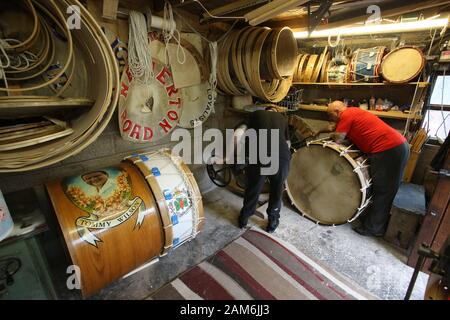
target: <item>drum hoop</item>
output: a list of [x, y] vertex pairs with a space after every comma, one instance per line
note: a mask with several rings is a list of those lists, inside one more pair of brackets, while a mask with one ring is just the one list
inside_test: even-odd
[[[293, 199], [296, 199], [291, 192], [289, 186], [287, 180], [285, 184], [287, 193], [293, 205], [300, 211], [302, 215], [306, 217], [320, 225], [338, 225], [353, 221], [355, 219], [363, 212], [363, 210], [367, 205], [368, 199], [367, 195], [368, 195], [367, 189], [363, 182], [368, 182], [367, 178], [361, 170], [356, 170], [361, 167], [359, 163], [347, 153], [344, 153], [342, 156], [349, 162], [358, 178], [360, 188], [361, 196], [359, 207], [357, 211], [353, 215], [347, 222], [332, 224], [324, 223], [320, 222], [316, 219], [304, 212], [300, 208]], [[314, 145], [328, 148], [340, 154], [342, 151], [342, 145], [334, 143], [325, 143], [331, 141], [318, 141], [312, 142], [304, 147], [309, 147], [309, 145]]]
[[158, 183], [150, 171], [140, 158], [135, 157], [131, 157], [124, 160], [129, 161], [137, 167], [148, 183], [155, 200], [157, 207], [158, 207], [163, 227], [165, 239], [165, 243], [160, 256], [164, 255], [172, 248], [173, 244], [173, 233], [172, 224], [169, 213], [169, 210], [163, 194], [160, 188]]
[[180, 157], [176, 157], [172, 155], [170, 149], [164, 149], [160, 152], [167, 156], [179, 170], [186, 185], [190, 187], [191, 197], [193, 208], [196, 213], [194, 223], [194, 232], [191, 234], [194, 239], [198, 232], [203, 229], [204, 221], [204, 210], [203, 206], [201, 193], [193, 174], [189, 168], [182, 160]]
[[[193, 216], [193, 226], [190, 240], [194, 239], [199, 232], [203, 229], [204, 223], [204, 211], [201, 194], [195, 179], [189, 168], [179, 157], [175, 157], [171, 154], [170, 149], [162, 149], [156, 152], [150, 152], [142, 153], [139, 155], [148, 156], [153, 156], [158, 154], [163, 156], [174, 165], [178, 171], [183, 182], [188, 189], [190, 199], [192, 204]], [[165, 230], [169, 229], [172, 225], [169, 212], [166, 201], [159, 185], [159, 184], [141, 158], [137, 157], [130, 157], [125, 159], [131, 161], [143, 172], [143, 173], [148, 182], [153, 184], [151, 188], [155, 185], [156, 195], [158, 206], [160, 206], [159, 201], [164, 204], [162, 210], [163, 214], [161, 215], [163, 219], [166, 214], [166, 222], [164, 225]], [[170, 245], [166, 242], [167, 252], [173, 245], [173, 233], [172, 228], [170, 228], [171, 232], [170, 239]]]

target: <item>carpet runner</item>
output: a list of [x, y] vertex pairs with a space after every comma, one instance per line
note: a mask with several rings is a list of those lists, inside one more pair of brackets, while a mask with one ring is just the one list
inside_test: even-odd
[[364, 300], [376, 298], [347, 278], [313, 261], [291, 245], [263, 231], [252, 228], [218, 252], [206, 260], [187, 271], [151, 295], [148, 299], [157, 300], [253, 300], [331, 300]]

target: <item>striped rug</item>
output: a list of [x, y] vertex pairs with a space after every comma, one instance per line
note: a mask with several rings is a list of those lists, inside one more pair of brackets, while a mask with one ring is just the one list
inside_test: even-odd
[[167, 300], [171, 299], [180, 300], [267, 300], [271, 299], [280, 300], [363, 300], [375, 298], [346, 278], [320, 265], [309, 258], [292, 246], [265, 232], [257, 229], [251, 229], [211, 257], [186, 272], [154, 293], [149, 299], [160, 300]]

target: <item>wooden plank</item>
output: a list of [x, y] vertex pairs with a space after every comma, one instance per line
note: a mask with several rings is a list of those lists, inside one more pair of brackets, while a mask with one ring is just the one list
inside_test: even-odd
[[390, 83], [386, 82], [374, 83], [340, 83], [318, 82], [293, 82], [292, 85], [318, 86], [343, 87], [347, 87], [368, 86], [370, 87], [375, 86], [397, 86], [414, 85], [418, 85], [420, 89], [426, 87], [431, 83], [427, 82], [412, 82], [400, 84]]
[[112, 20], [116, 20], [117, 18], [117, 13], [119, 4], [119, 0], [103, 0], [103, 7], [102, 14], [103, 18], [109, 19]]
[[[221, 16], [229, 14], [239, 10], [251, 7], [261, 3], [268, 2], [268, 0], [240, 0], [236, 1], [233, 1], [224, 5], [211, 10], [209, 10], [210, 14], [214, 16]], [[211, 18], [209, 14], [205, 12], [203, 14], [203, 19], [206, 19]]]
[[9, 126], [0, 127], [0, 134], [11, 132], [19, 131], [28, 129], [40, 127], [49, 125], [52, 123], [48, 121], [43, 121], [41, 122], [25, 124], [21, 124]]
[[[381, 13], [383, 18], [386, 18], [394, 16], [420, 11], [431, 8], [439, 6], [443, 6], [450, 3], [450, 0], [446, 0], [442, 1], [438, 0], [425, 1], [425, 2], [400, 6], [396, 8], [385, 10], [382, 9]], [[358, 23], [367, 21], [368, 16], [364, 10], [364, 14], [350, 18], [340, 17], [337, 21], [322, 25], [316, 28], [317, 31], [322, 30], [347, 26]], [[307, 23], [305, 27], [296, 28], [292, 31], [296, 32], [303, 31], [308, 31]], [[283, 25], [290, 25], [289, 21], [283, 21]], [[296, 23], [295, 19], [292, 23]]]
[[[414, 116], [410, 114], [406, 114], [400, 111], [382, 111], [366, 110], [369, 112], [382, 118], [395, 119], [404, 120], [409, 118], [413, 118]], [[297, 106], [300, 110], [314, 111], [321, 112], [326, 112], [327, 110], [327, 106], [321, 105], [305, 105], [301, 104]], [[421, 116], [415, 116], [416, 119], [420, 119], [423, 117]]]
[[[434, 242], [444, 219], [444, 215], [448, 214], [448, 208], [450, 204], [450, 179], [446, 177], [439, 177], [437, 185], [425, 217], [416, 240], [415, 244], [409, 257], [407, 263], [410, 267], [415, 267], [418, 259], [417, 251], [422, 242], [432, 248], [436, 248]], [[450, 169], [450, 152], [447, 156], [444, 169]], [[422, 271], [427, 272], [428, 270], [429, 263], [425, 263], [422, 267]], [[446, 215], [445, 219], [445, 223], [448, 224], [448, 218]], [[447, 228], [447, 236], [449, 230]], [[439, 244], [442, 240], [438, 240]]]
[[74, 131], [73, 129], [69, 128], [62, 131], [60, 130], [54, 133], [43, 136], [39, 135], [36, 136], [24, 141], [13, 141], [7, 144], [0, 144], [0, 151], [5, 151], [14, 150], [27, 147], [46, 142], [60, 138], [64, 137], [73, 133]]

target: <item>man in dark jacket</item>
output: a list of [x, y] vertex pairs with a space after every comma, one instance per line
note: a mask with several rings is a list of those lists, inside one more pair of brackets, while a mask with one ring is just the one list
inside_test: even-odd
[[[285, 117], [280, 113], [270, 111], [261, 110], [251, 113], [247, 122], [247, 130], [252, 129], [256, 131], [257, 142], [257, 155], [251, 154], [252, 150], [255, 152], [255, 146], [247, 146], [249, 159], [256, 159], [255, 163], [250, 162], [245, 169], [246, 177], [246, 187], [244, 197], [244, 203], [239, 216], [239, 227], [242, 228], [246, 227], [249, 218], [255, 211], [259, 196], [267, 178], [269, 179], [270, 185], [270, 193], [269, 202], [267, 210], [268, 218], [267, 232], [274, 232], [279, 224], [280, 212], [282, 204], [282, 195], [284, 188], [284, 183], [288, 174], [291, 156], [289, 144], [288, 123]], [[275, 172], [267, 173], [267, 168], [273, 166], [277, 161], [278, 165]], [[272, 134], [278, 135], [278, 140], [271, 140]], [[268, 157], [260, 156], [264, 153], [262, 149], [266, 149]], [[262, 134], [265, 129], [268, 135]], [[270, 159], [268, 164], [266, 159]]]

